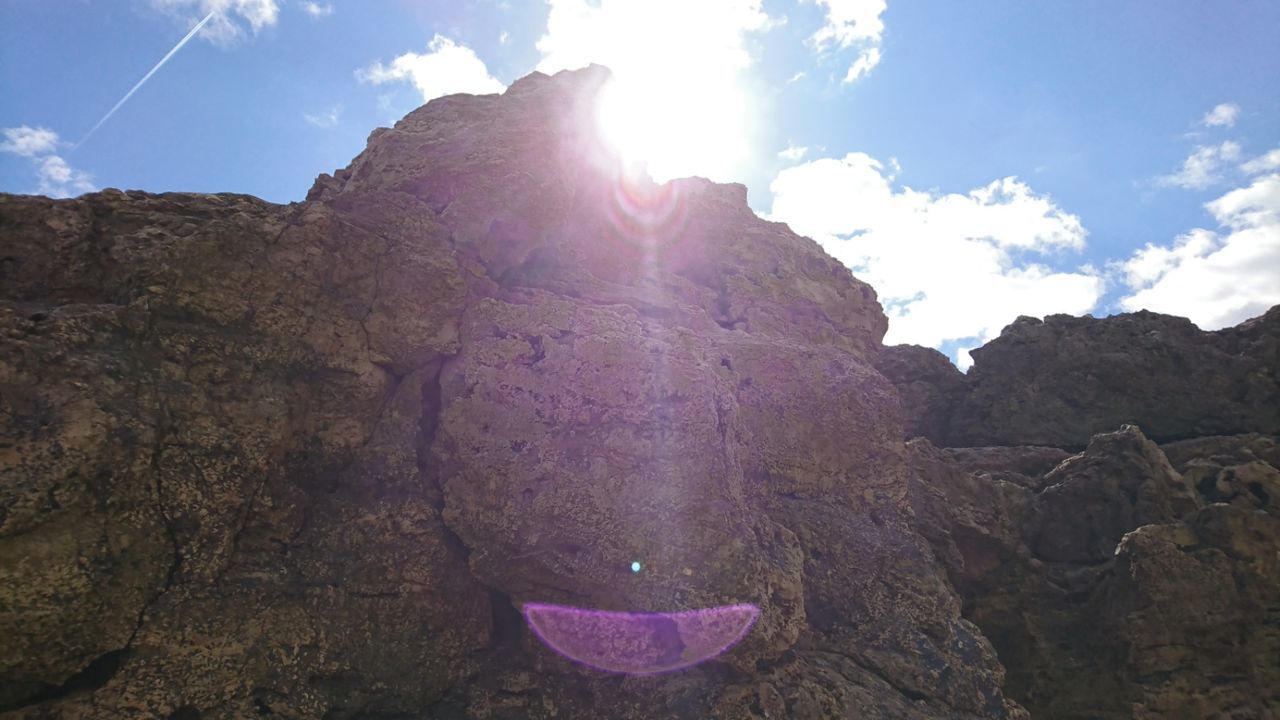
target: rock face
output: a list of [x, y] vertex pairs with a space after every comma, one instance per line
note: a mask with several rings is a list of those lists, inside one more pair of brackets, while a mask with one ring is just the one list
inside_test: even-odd
[[[912, 499], [923, 534], [929, 538], [964, 602], [964, 612], [994, 644], [1008, 671], [1006, 691], [1038, 718], [1275, 717], [1280, 711], [1280, 574], [1280, 522], [1273, 497], [1280, 488], [1275, 439], [1258, 436], [1218, 437], [1167, 446], [1168, 455], [1130, 425], [1118, 432], [1096, 435], [1087, 448], [1045, 472], [1031, 469], [1026, 448], [988, 449], [983, 455], [1008, 458], [994, 471], [972, 470], [972, 452], [940, 450], [921, 437], [908, 443], [913, 468]], [[1006, 469], [1023, 463], [1026, 472]]]
[[[887, 322], [872, 290], [812, 242], [750, 212], [744, 188], [686, 178], [660, 187], [627, 173], [595, 134], [594, 99], [608, 72], [592, 69], [521, 79], [500, 96], [439, 98], [375, 134], [349, 167], [318, 179], [304, 202], [281, 207], [243, 196], [102, 192], [67, 201], [0, 195], [0, 646], [0, 714], [23, 718], [1025, 718], [1024, 704], [1043, 717], [1261, 717], [1280, 709], [1276, 498], [1275, 316], [1211, 335], [1171, 321], [1150, 352], [1129, 349], [1147, 330], [1052, 318], [983, 349], [967, 380], [932, 350], [881, 347]], [[559, 656], [536, 639], [519, 612], [526, 602], [663, 613], [750, 602], [760, 617], [744, 640], [722, 656], [676, 673], [633, 677], [594, 671]], [[1087, 354], [1114, 340], [1141, 368], [1098, 360], [1096, 381], [1075, 411], [1039, 361], [1075, 342]], [[1157, 367], [1193, 376], [1180, 400], [1144, 390], [1130, 406], [1112, 391]], [[1137, 409], [1171, 414], [1156, 436], [1184, 440], [1161, 449], [1132, 427], [1114, 432]], [[926, 440], [902, 441], [911, 435], [1020, 446], [937, 449]]]
[[[607, 73], [594, 69], [521, 79], [501, 96], [440, 98], [376, 134], [350, 167], [319, 179], [305, 202], [279, 207], [247, 197], [104, 192], [69, 201], [7, 196], [0, 200], [2, 251], [0, 507], [0, 705], [16, 717], [464, 717], [485, 718], [1012, 717], [1021, 710], [1002, 696], [1003, 671], [989, 643], [960, 614], [960, 603], [911, 521], [898, 395], [870, 363], [887, 325], [873, 291], [808, 240], [749, 211], [744, 188], [691, 179], [662, 186], [626, 176], [594, 136], [593, 98]], [[724, 657], [672, 675], [633, 679], [583, 669], [554, 654], [532, 637], [517, 609], [529, 601], [611, 610], [668, 611], [749, 602], [761, 611], [752, 633]]]
[[971, 353], [975, 363], [966, 376], [940, 363], [937, 351], [909, 346], [886, 348], [876, 366], [897, 386], [904, 399], [908, 431], [946, 447], [1032, 444], [1083, 449], [1093, 434], [1110, 431], [1126, 423], [1138, 424], [1149, 436], [1162, 442], [1205, 436], [1260, 432], [1280, 435], [1280, 305], [1264, 315], [1232, 328], [1204, 333], [1186, 319], [1143, 311], [1100, 319], [1054, 315], [1041, 320], [1024, 316], [1005, 328], [1000, 337]]

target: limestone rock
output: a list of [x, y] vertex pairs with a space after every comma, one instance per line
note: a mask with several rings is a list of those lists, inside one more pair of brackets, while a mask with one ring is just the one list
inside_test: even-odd
[[[0, 195], [0, 638], [0, 713], [17, 718], [247, 717], [596, 718], [1027, 718], [1193, 717], [1263, 717], [1280, 712], [1277, 426], [1277, 310], [1233, 329], [1203, 334], [1185, 321], [1153, 315], [1015, 322], [962, 376], [935, 350], [881, 347], [887, 323], [873, 290], [809, 240], [751, 213], [744, 188], [689, 177], [660, 186], [626, 171], [595, 133], [593, 102], [608, 73], [599, 67], [520, 79], [501, 95], [441, 97], [373, 135], [351, 166], [318, 178], [303, 202], [280, 207], [245, 196], [105, 191], [67, 201]], [[651, 613], [747, 602], [761, 611], [753, 630], [727, 654], [673, 674], [622, 677], [572, 663], [537, 640], [519, 612], [529, 601]]]
[[[811, 241], [752, 214], [743, 188], [687, 178], [661, 186], [627, 175], [595, 135], [592, 104], [607, 71], [595, 69], [520, 79], [501, 96], [439, 98], [373, 136], [351, 166], [318, 179], [305, 202], [280, 207], [242, 196], [103, 192], [69, 201], [0, 196], [0, 637], [0, 706], [18, 717], [426, 717], [505, 718], [1021, 717], [1002, 692], [1004, 671], [987, 639], [960, 615], [960, 602], [912, 522], [899, 396], [872, 365], [887, 323], [873, 291]], [[549, 651], [525, 628], [518, 608], [534, 600], [602, 609], [665, 611], [751, 601], [762, 613], [752, 633], [724, 657], [669, 676], [623, 677], [582, 668]]]
[[1023, 316], [1006, 328], [998, 338], [971, 352], [975, 364], [964, 377], [948, 371], [925, 349], [886, 348], [878, 365], [903, 396], [909, 431], [924, 435], [940, 446], [1037, 445], [1082, 449], [1092, 435], [1128, 424], [1138, 424], [1150, 438], [1164, 442], [1207, 436], [1249, 433], [1280, 434], [1280, 306], [1236, 327], [1205, 333], [1185, 319], [1144, 311], [1098, 319], [1054, 314], [1042, 320]]
[[904, 415], [906, 437], [925, 437], [938, 441], [949, 434], [951, 423], [950, 416], [965, 391], [964, 377], [945, 355], [935, 349], [912, 345], [885, 346], [875, 360], [876, 367], [898, 390]]
[[[923, 533], [929, 538], [964, 601], [964, 614], [992, 641], [1008, 671], [1007, 693], [1040, 718], [1270, 717], [1280, 711], [1280, 668], [1275, 661], [1280, 634], [1273, 610], [1280, 601], [1280, 581], [1275, 573], [1280, 526], [1272, 505], [1260, 508], [1248, 482], [1274, 480], [1277, 468], [1257, 457], [1275, 447], [1274, 440], [1256, 435], [1174, 443], [1175, 465], [1134, 427], [1094, 437], [1085, 451], [1056, 465], [1038, 480], [1011, 480], [1007, 462], [996, 452], [939, 451], [923, 438], [907, 444], [912, 458], [912, 500]], [[1230, 469], [1229, 498], [1218, 496]], [[991, 472], [979, 468], [982, 457], [994, 458]], [[1195, 472], [1219, 482], [1193, 482]]]

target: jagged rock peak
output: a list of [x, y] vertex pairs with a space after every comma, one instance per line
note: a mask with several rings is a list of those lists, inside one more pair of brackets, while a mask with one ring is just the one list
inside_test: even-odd
[[966, 375], [954, 369], [936, 351], [908, 346], [885, 348], [876, 363], [902, 394], [908, 432], [947, 446], [1036, 444], [1081, 449], [1093, 435], [1131, 422], [1159, 441], [1238, 433], [1280, 434], [1280, 310], [1280, 306], [1231, 328], [1203, 332], [1187, 319], [1145, 311], [1100, 318], [1051, 315], [1042, 320], [1022, 316], [1006, 327], [998, 338], [971, 352], [974, 364]]

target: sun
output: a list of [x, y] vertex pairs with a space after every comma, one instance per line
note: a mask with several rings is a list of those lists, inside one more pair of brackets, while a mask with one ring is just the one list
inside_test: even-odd
[[760, 117], [757, 99], [772, 97], [748, 70], [766, 55], [760, 39], [777, 22], [764, 11], [761, 0], [569, 0], [551, 3], [546, 33], [536, 44], [543, 57], [537, 68], [546, 74], [598, 64], [610, 68], [611, 80], [601, 91], [597, 108], [600, 133], [631, 165], [643, 165], [658, 182], [686, 176], [699, 176], [718, 182], [743, 181], [760, 160], [752, 151]]
[[617, 151], [628, 166], [643, 169], [657, 182], [695, 175], [718, 181], [739, 181], [743, 166], [749, 156], [749, 111], [744, 94], [732, 82], [698, 81], [697, 76], [681, 80], [669, 74], [617, 73], [601, 90], [598, 99], [597, 118], [601, 135]]

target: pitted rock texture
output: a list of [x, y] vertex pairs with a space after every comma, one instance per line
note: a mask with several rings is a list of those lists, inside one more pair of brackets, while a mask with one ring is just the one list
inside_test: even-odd
[[[1048, 718], [1267, 717], [1280, 711], [1276, 400], [1277, 313], [1213, 334], [1158, 315], [1018, 322], [982, 351], [967, 378], [933, 350], [881, 347], [887, 321], [873, 291], [809, 240], [752, 214], [743, 188], [688, 178], [660, 186], [626, 173], [594, 132], [594, 99], [608, 72], [595, 68], [519, 80], [502, 95], [441, 97], [373, 136], [350, 167], [319, 177], [304, 202], [280, 207], [245, 196], [103, 192], [68, 201], [0, 195], [0, 638], [0, 715], [17, 718], [970, 718]], [[627, 677], [583, 668], [547, 649], [523, 623], [526, 601], [652, 613], [750, 601], [761, 616], [743, 642], [722, 657], [673, 674]], [[1149, 422], [1154, 443], [1126, 421]]]
[[[922, 533], [929, 539], [964, 601], [964, 614], [990, 638], [1008, 670], [1006, 692], [1038, 718], [1263, 718], [1280, 714], [1280, 574], [1280, 522], [1271, 493], [1277, 484], [1276, 439], [1258, 435], [1206, 438], [1159, 448], [1134, 427], [1095, 436], [1085, 450], [1045, 471], [1010, 471], [1010, 456], [1025, 458], [1024, 448], [990, 448], [981, 452], [940, 450], [921, 437], [908, 443], [913, 470], [911, 494]], [[984, 454], [994, 471], [977, 469]]]
[[[602, 718], [1021, 718], [1023, 711], [1003, 696], [1004, 672], [988, 640], [960, 614], [960, 601], [912, 521], [898, 393], [871, 365], [887, 324], [873, 291], [811, 241], [753, 215], [742, 188], [689, 179], [662, 186], [625, 175], [594, 134], [593, 100], [607, 72], [593, 69], [521, 79], [500, 96], [440, 98], [375, 134], [350, 167], [318, 179], [305, 202], [279, 207], [244, 196], [102, 192], [67, 201], [0, 196], [0, 708], [19, 718], [245, 717]], [[613, 610], [669, 611], [751, 601], [762, 614], [746, 640], [721, 658], [669, 676], [623, 677], [580, 668], [547, 649], [526, 629], [518, 607], [534, 600]]]
[[904, 430], [907, 438], [924, 437], [939, 439], [950, 433], [950, 417], [956, 404], [962, 397], [965, 390], [964, 377], [944, 354], [934, 349], [911, 345], [885, 346], [875, 359], [875, 366], [884, 376], [892, 381], [898, 391], [904, 415]]
[[935, 445], [951, 447], [1040, 445], [1082, 450], [1093, 434], [1111, 431], [1124, 424], [1137, 424], [1153, 439], [1164, 442], [1216, 435], [1280, 432], [1280, 309], [1279, 305], [1262, 316], [1220, 331], [1203, 332], [1186, 319], [1144, 311], [1102, 318], [1051, 315], [1043, 320], [1024, 316], [1005, 328], [998, 338], [971, 352], [974, 363], [966, 375], [943, 363], [937, 351], [911, 346], [886, 347], [875, 364], [902, 394], [908, 437], [927, 436]]

